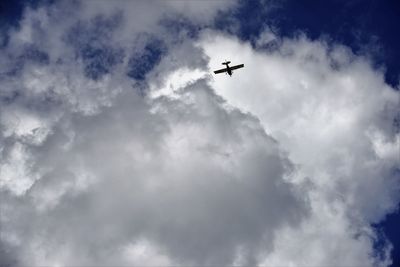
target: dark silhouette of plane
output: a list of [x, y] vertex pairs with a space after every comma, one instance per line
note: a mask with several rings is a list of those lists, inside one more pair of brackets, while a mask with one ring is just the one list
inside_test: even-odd
[[230, 75], [231, 76], [232, 76], [233, 70], [238, 69], [244, 67], [244, 64], [240, 64], [235, 66], [230, 67], [228, 64], [230, 63], [230, 61], [226, 61], [222, 63], [222, 65], [226, 65], [226, 68], [220, 69], [213, 72], [216, 74], [220, 73], [224, 73], [224, 72]]

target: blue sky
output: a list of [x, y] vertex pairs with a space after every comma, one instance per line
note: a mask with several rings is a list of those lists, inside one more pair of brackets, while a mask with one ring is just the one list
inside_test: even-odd
[[[400, 180], [399, 79], [400, 37], [396, 34], [400, 19], [400, 4], [393, 0], [316, 1], [262, 0], [240, 1], [76, 1], [31, 0], [0, 3], [0, 89], [0, 158], [1, 221], [0, 262], [6, 266], [26, 265], [39, 266], [65, 265], [82, 266], [140, 265], [159, 266], [248, 265], [339, 266], [396, 266], [400, 264], [399, 202]], [[245, 68], [234, 73], [233, 77], [211, 75], [224, 59], [245, 64]]]

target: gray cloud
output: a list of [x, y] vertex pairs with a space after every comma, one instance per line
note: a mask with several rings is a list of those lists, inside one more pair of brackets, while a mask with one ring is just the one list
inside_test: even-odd
[[[20, 31], [15, 33], [7, 49], [17, 57], [24, 51], [24, 43], [31, 43], [48, 53], [48, 61], [43, 64], [25, 62], [18, 72], [1, 81], [7, 88], [1, 114], [2, 142], [1, 188], [4, 193], [2, 197], [2, 244], [13, 253], [18, 264], [80, 266], [84, 265], [179, 264], [193, 265], [232, 264], [239, 254], [243, 263], [254, 263], [261, 251], [272, 248], [271, 240], [275, 230], [284, 225], [297, 225], [307, 213], [307, 204], [284, 178], [294, 171], [292, 164], [274, 139], [267, 135], [257, 119], [234, 108], [228, 108], [224, 100], [216, 95], [206, 79], [195, 80], [183, 86], [175, 98], [143, 96], [127, 73], [130, 53], [141, 53], [140, 42], [162, 37], [168, 35], [161, 26], [159, 32], [150, 29], [148, 35], [136, 30], [131, 38], [134, 47], [125, 41], [110, 40], [128, 30], [126, 10], [99, 14], [91, 9], [82, 8], [84, 15], [74, 16], [59, 24], [53, 24], [53, 11], [45, 9], [27, 12]], [[169, 52], [152, 73], [148, 73], [149, 79], [162, 87], [169, 75], [182, 66], [205, 66], [206, 59], [201, 51], [189, 42], [172, 40], [164, 40]], [[119, 60], [110, 62], [117, 50], [123, 51]], [[42, 47], [38, 41], [46, 37], [50, 42]], [[156, 22], [160, 16], [151, 19]], [[157, 71], [161, 76], [154, 76]]]
[[[4, 216], [11, 221], [29, 221], [9, 230], [25, 238], [20, 248], [29, 250], [39, 241], [45, 254], [54, 250], [71, 256], [64, 259], [63, 265], [82, 265], [87, 264], [106, 265], [120, 263], [118, 250], [139, 238], [147, 239], [164, 249], [171, 259], [183, 264], [228, 264], [234, 257], [238, 245], [248, 248], [252, 254], [263, 244], [273, 236], [273, 231], [283, 224], [298, 224], [307, 208], [296, 196], [290, 185], [283, 180], [283, 176], [289, 175], [293, 168], [274, 140], [267, 136], [256, 120], [236, 110], [228, 111], [223, 108], [221, 100], [215, 96], [205, 81], [200, 81], [182, 91], [193, 99], [188, 103], [181, 100], [156, 99], [150, 106], [141, 96], [131, 92], [121, 93], [110, 106], [103, 109], [99, 114], [86, 116], [71, 114], [61, 127], [68, 127], [74, 137], [72, 141], [66, 137], [65, 129], [54, 127], [53, 132], [41, 145], [33, 148], [28, 147], [38, 176], [21, 200], [32, 212], [11, 213]], [[151, 113], [149, 108], [156, 104], [159, 112]], [[34, 262], [40, 263], [38, 256], [32, 255]], [[28, 172], [26, 176], [32, 176], [35, 172]]]

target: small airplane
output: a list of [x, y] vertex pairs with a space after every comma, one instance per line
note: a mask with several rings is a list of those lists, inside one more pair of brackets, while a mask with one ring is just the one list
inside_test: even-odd
[[222, 63], [222, 65], [226, 65], [226, 68], [220, 69], [213, 72], [216, 74], [220, 73], [224, 73], [224, 72], [230, 75], [231, 76], [232, 76], [233, 70], [238, 69], [244, 67], [244, 64], [240, 64], [235, 66], [230, 67], [228, 64], [232, 63], [230, 61], [226, 61]]

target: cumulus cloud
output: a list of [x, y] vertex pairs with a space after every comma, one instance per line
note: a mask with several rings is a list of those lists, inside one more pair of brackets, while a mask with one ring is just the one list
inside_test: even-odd
[[[371, 68], [367, 60], [353, 55], [346, 48], [304, 38], [281, 40], [271, 32], [261, 34], [256, 48], [219, 32], [204, 30], [219, 10], [234, 5], [231, 1], [188, 2], [183, 5], [173, 1], [135, 2], [85, 1], [81, 2], [62, 2], [26, 12], [20, 28], [11, 33], [9, 43], [0, 54], [1, 59], [0, 154], [1, 226], [0, 253], [3, 265], [120, 266], [145, 265], [149, 266], [248, 265], [346, 265], [383, 266], [389, 263], [390, 243], [380, 253], [374, 252], [374, 241], [378, 238], [370, 224], [380, 220], [396, 206], [399, 187], [396, 148], [399, 144], [399, 134], [393, 123], [398, 117], [398, 99], [394, 90], [384, 83], [380, 72]], [[220, 65], [221, 55], [247, 66], [232, 77], [210, 77], [208, 68]]]
[[[267, 29], [267, 33], [260, 34], [259, 49], [255, 50], [247, 43], [242, 43], [233, 37], [211, 32], [204, 34], [201, 44], [210, 58], [210, 65], [215, 68], [221, 59], [218, 54], [224, 50], [227, 57], [243, 63], [247, 67], [240, 72], [240, 84], [234, 79], [213, 79], [212, 86], [228, 103], [258, 117], [265, 130], [288, 152], [288, 157], [298, 170], [291, 182], [298, 185], [308, 185], [305, 192], [310, 196], [312, 215], [296, 230], [290, 229], [277, 236], [275, 251], [266, 257], [265, 265], [323, 265], [328, 262], [335, 265], [377, 265], [365, 256], [374, 254], [371, 243], [376, 237], [369, 225], [380, 221], [389, 212], [393, 211], [398, 203], [399, 181], [399, 130], [396, 122], [399, 116], [399, 92], [385, 84], [382, 72], [372, 69], [367, 58], [356, 57], [345, 47], [320, 41], [310, 41], [303, 35], [293, 40], [287, 39], [281, 40]], [[307, 243], [312, 253], [299, 253], [300, 243]], [[271, 49], [270, 41], [276, 43]]]

